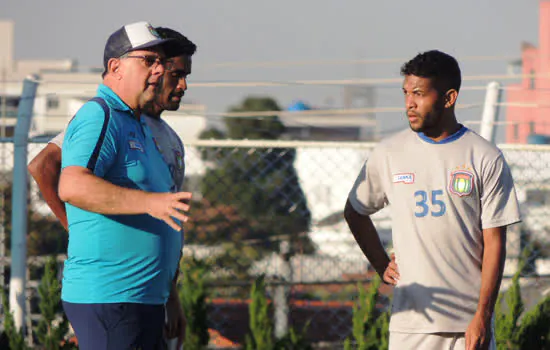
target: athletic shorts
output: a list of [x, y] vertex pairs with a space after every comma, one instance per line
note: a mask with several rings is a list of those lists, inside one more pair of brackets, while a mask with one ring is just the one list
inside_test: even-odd
[[165, 305], [151, 305], [131, 303], [85, 304], [79, 304], [63, 302], [64, 310], [77, 338], [80, 350], [128, 350], [132, 349], [151, 350], [165, 350], [165, 343], [163, 337], [163, 329], [165, 322]]

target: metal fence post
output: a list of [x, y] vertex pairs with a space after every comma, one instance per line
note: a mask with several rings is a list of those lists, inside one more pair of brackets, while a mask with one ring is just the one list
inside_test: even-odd
[[[275, 325], [274, 329], [276, 338], [279, 339], [283, 338], [289, 331], [289, 293], [290, 289], [286, 284], [282, 284], [274, 287], [274, 317]], [[292, 282], [292, 268], [290, 260], [291, 256], [290, 241], [283, 240], [280, 245], [280, 254], [284, 263], [283, 274], [281, 281], [284, 282]]]
[[480, 136], [484, 137], [485, 139], [495, 143], [495, 136], [496, 122], [498, 118], [498, 111], [499, 113], [498, 103], [500, 100], [501, 93], [500, 84], [497, 82], [490, 82], [487, 86], [486, 94], [482, 116], [480, 130]]
[[26, 290], [26, 262], [27, 248], [26, 244], [28, 211], [27, 204], [27, 159], [28, 137], [32, 118], [34, 101], [38, 84], [37, 77], [33, 76], [29, 76], [24, 80], [22, 93], [18, 109], [16, 126], [14, 136], [14, 162], [12, 186], [12, 211], [11, 256], [10, 301], [10, 311], [13, 313], [15, 325], [17, 329], [24, 329]]

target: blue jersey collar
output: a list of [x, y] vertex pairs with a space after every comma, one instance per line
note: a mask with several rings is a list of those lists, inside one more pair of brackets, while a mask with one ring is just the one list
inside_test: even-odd
[[468, 128], [462, 125], [461, 126], [461, 127], [458, 131], [451, 135], [439, 141], [436, 141], [432, 139], [427, 136], [422, 132], [418, 133], [418, 136], [424, 141], [433, 144], [445, 144], [450, 143], [457, 140], [465, 134], [468, 130]]

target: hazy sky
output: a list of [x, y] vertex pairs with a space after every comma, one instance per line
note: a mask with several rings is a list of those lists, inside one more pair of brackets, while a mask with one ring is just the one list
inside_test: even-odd
[[[318, 65], [275, 67], [212, 67], [212, 63], [233, 62], [373, 59], [378, 58], [410, 58], [420, 51], [436, 48], [449, 52], [459, 58], [464, 75], [491, 74], [506, 74], [506, 61], [478, 62], [460, 61], [461, 57], [476, 56], [519, 56], [522, 40], [538, 44], [538, 0], [427, 0], [405, 1], [339, 0], [282, 0], [274, 1], [252, 0], [123, 1], [27, 0], [2, 0], [0, 18], [15, 20], [15, 47], [16, 59], [47, 58], [51, 59], [74, 58], [82, 65], [100, 65], [105, 41], [109, 34], [124, 24], [144, 20], [151, 22], [155, 26], [167, 26], [181, 31], [198, 45], [191, 81], [277, 80], [372, 78], [398, 77], [400, 63], [361, 65]], [[206, 104], [210, 112], [222, 111], [249, 94], [274, 96], [283, 108], [296, 99], [302, 99], [315, 106], [341, 106], [341, 87], [294, 86], [262, 88], [190, 88], [186, 98], [195, 102]], [[397, 87], [377, 89], [377, 102], [380, 107], [402, 105], [401, 91]], [[402, 112], [377, 115], [385, 130], [405, 125]], [[464, 103], [482, 103], [483, 92], [464, 91], [460, 101]], [[477, 119], [480, 109], [459, 114], [462, 120]], [[484, 85], [488, 82], [465, 82], [464, 85]]]

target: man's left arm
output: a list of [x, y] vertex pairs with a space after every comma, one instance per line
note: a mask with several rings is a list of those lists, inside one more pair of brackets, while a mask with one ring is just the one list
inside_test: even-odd
[[501, 152], [493, 161], [481, 170], [482, 187], [481, 192], [481, 224], [483, 239], [483, 249], [481, 273], [481, 283], [478, 306], [475, 315], [466, 332], [466, 349], [487, 349], [491, 340], [494, 336], [491, 323], [503, 273], [506, 254], [506, 227], [521, 221], [521, 217], [513, 179], [510, 168]]
[[491, 322], [502, 279], [506, 253], [506, 226], [501, 227], [489, 228], [483, 230], [483, 251], [481, 277], [481, 285], [478, 306], [473, 319], [470, 324], [466, 333], [466, 349], [485, 349], [489, 344], [492, 336], [491, 331]]

